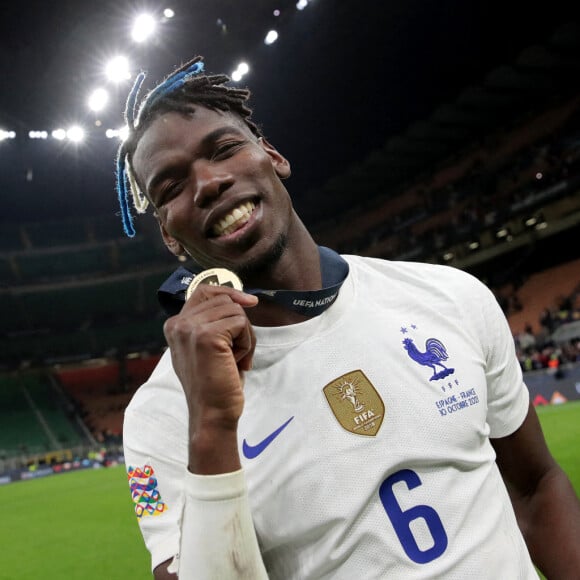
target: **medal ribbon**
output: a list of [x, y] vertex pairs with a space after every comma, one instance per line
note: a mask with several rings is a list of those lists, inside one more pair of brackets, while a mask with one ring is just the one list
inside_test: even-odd
[[[303, 291], [283, 290], [272, 290], [244, 288], [244, 292], [269, 300], [296, 312], [309, 317], [317, 316], [333, 304], [337, 297], [340, 289], [349, 272], [348, 263], [334, 251], [320, 245], [319, 250], [323, 289]], [[193, 272], [181, 266], [165, 281], [158, 291], [158, 300], [167, 314], [174, 315], [180, 311], [183, 305], [187, 288], [195, 276], [203, 270]]]

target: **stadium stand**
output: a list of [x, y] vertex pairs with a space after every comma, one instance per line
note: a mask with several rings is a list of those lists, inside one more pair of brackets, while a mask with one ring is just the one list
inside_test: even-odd
[[58, 392], [52, 386], [46, 376], [35, 374], [31, 374], [21, 377], [21, 387], [25, 394], [33, 411], [39, 418], [54, 445], [54, 441], [58, 442], [56, 447], [72, 447], [81, 443], [81, 436], [71, 420], [74, 416], [72, 407], [68, 407], [65, 401], [60, 398]]
[[135, 391], [148, 377], [159, 359], [159, 355], [140, 358], [123, 358], [117, 362], [97, 361], [89, 365], [70, 366], [55, 371], [55, 376], [91, 431], [96, 440], [103, 443], [120, 443], [124, 410]]
[[[541, 316], [546, 307], [554, 312], [554, 320], [557, 320], [559, 311], [558, 304], [566, 299], [570, 300], [580, 289], [580, 258], [534, 274], [521, 286], [517, 292], [522, 309], [509, 316], [510, 327], [515, 335], [523, 332], [526, 326], [530, 326], [534, 334], [542, 333]], [[560, 317], [562, 322], [572, 322], [572, 313], [568, 312]], [[577, 316], [580, 318], [580, 311]]]
[[2, 426], [0, 430], [0, 452], [2, 460], [18, 454], [36, 453], [50, 450], [51, 446], [45, 431], [34, 414], [26, 397], [21, 387], [21, 382], [19, 376], [4, 376], [1, 382], [1, 389], [0, 422]]

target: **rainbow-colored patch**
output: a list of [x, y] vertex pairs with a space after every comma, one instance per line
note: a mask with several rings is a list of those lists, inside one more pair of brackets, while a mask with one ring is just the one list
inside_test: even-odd
[[149, 515], [154, 516], [159, 515], [167, 510], [167, 505], [162, 501], [160, 493], [157, 487], [157, 481], [153, 467], [146, 464], [143, 468], [128, 466], [127, 472], [132, 498], [135, 503], [135, 512], [138, 518]]

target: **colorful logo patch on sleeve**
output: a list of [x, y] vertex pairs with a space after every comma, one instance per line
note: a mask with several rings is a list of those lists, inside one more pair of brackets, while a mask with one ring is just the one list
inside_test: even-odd
[[145, 465], [143, 468], [128, 466], [128, 477], [132, 498], [135, 503], [135, 512], [138, 518], [149, 515], [154, 516], [159, 515], [167, 510], [167, 505], [163, 502], [159, 491], [157, 487], [157, 479], [153, 468], [149, 465]]

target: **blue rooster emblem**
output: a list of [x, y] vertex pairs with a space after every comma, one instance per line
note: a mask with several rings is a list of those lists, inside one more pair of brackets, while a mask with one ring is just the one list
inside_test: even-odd
[[[411, 338], [404, 338], [403, 343], [404, 347], [407, 351], [410, 358], [421, 365], [430, 367], [433, 371], [433, 375], [428, 379], [431, 381], [444, 378], [455, 372], [455, 368], [449, 368], [441, 363], [449, 358], [445, 347], [442, 342], [434, 338], [427, 339], [425, 345], [426, 352], [420, 352], [415, 345]], [[437, 372], [437, 366], [443, 369]]]

